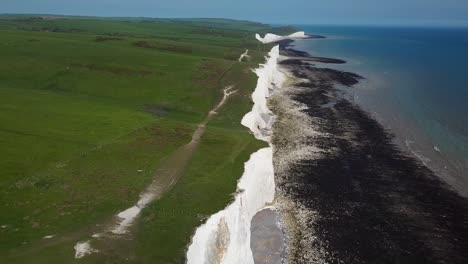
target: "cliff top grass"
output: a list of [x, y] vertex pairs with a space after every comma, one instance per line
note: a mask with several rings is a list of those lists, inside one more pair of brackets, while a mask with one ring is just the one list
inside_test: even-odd
[[[86, 263], [119, 263], [130, 257], [133, 263], [183, 263], [186, 247], [194, 230], [206, 216], [219, 211], [229, 203], [249, 154], [262, 146], [240, 124], [241, 117], [251, 108], [250, 94], [255, 86], [256, 76], [250, 71], [262, 61], [267, 49], [254, 40], [254, 32], [265, 32], [273, 28], [259, 23], [218, 19], [112, 19], [19, 15], [2, 15], [0, 21], [0, 163], [0, 256], [9, 263], [75, 263], [73, 245], [78, 241], [89, 236], [92, 229], [108, 220], [115, 214], [137, 202], [139, 194], [151, 181], [154, 172], [168, 154], [189, 141], [197, 125], [222, 96], [223, 87], [234, 84], [238, 91], [221, 110], [216, 119], [209, 125], [198, 152], [181, 180], [168, 195], [144, 211], [131, 243], [125, 244], [127, 255], [117, 254], [82, 261]], [[240, 63], [237, 58], [248, 48], [251, 60]]]

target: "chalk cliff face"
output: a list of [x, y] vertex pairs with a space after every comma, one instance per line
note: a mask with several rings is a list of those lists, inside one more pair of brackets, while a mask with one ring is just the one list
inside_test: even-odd
[[256, 34], [256, 39], [265, 44], [270, 43], [276, 42], [287, 39], [305, 39], [310, 37], [304, 33], [306, 32], [300, 31], [287, 36], [281, 36], [269, 33], [262, 37], [258, 34]]
[[278, 69], [279, 51], [279, 46], [275, 46], [269, 53], [266, 63], [255, 70], [258, 77], [257, 87], [252, 95], [252, 98], [254, 105], [251, 112], [247, 113], [244, 117], [241, 123], [252, 131], [257, 139], [263, 140], [269, 142], [270, 140], [271, 131], [274, 120], [274, 114], [268, 109], [267, 102], [268, 99], [274, 90], [282, 86], [286, 79], [286, 76]]
[[[257, 212], [273, 202], [275, 195], [275, 189], [273, 165], [273, 151], [271, 146], [253, 153], [245, 165], [244, 173], [238, 184], [238, 192], [234, 202], [222, 211], [210, 217], [206, 223], [197, 229], [187, 253], [188, 264], [213, 263], [254, 263], [253, 257], [250, 245], [250, 235], [251, 220]], [[267, 99], [276, 88], [281, 87], [285, 80], [285, 75], [278, 68], [279, 46], [275, 46], [269, 53], [265, 64], [261, 65], [255, 72], [258, 76], [257, 85], [252, 97], [254, 104], [251, 112], [244, 116], [242, 124], [250, 129], [256, 138], [270, 143], [271, 130], [275, 118], [267, 106]]]

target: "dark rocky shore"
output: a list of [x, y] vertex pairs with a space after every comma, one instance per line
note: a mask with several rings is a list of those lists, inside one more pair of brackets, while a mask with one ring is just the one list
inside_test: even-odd
[[468, 263], [468, 201], [459, 195], [419, 161], [400, 151], [393, 141], [392, 135], [368, 114], [348, 99], [346, 90], [359, 82], [361, 77], [355, 73], [342, 72], [329, 68], [319, 68], [310, 63], [314, 61], [334, 63], [345, 63], [340, 60], [313, 57], [303, 52], [290, 49], [288, 40], [280, 43], [282, 55], [293, 57], [280, 63], [298, 78], [309, 80], [297, 83], [271, 100], [272, 108], [278, 118], [273, 139], [276, 150], [274, 159], [278, 194], [285, 204], [282, 210], [291, 227], [290, 263], [459, 263]]

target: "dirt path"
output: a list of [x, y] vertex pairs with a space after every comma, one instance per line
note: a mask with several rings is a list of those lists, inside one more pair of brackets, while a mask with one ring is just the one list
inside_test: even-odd
[[131, 234], [131, 228], [137, 218], [143, 209], [149, 204], [159, 199], [177, 183], [193, 156], [200, 143], [200, 140], [205, 131], [207, 125], [214, 117], [230, 96], [236, 92], [231, 85], [224, 89], [224, 95], [220, 102], [211, 110], [203, 121], [198, 126], [192, 137], [192, 140], [187, 144], [179, 148], [166, 159], [160, 167], [156, 170], [154, 180], [140, 196], [140, 200], [135, 205], [117, 214], [111, 222], [103, 226], [102, 231], [92, 235], [89, 240], [78, 242], [75, 246], [75, 258], [81, 258], [94, 253], [112, 250], [112, 243], [108, 240], [117, 240]]
[[238, 60], [239, 62], [243, 62], [241, 61], [245, 58], [249, 58], [250, 56], [248, 54], [249, 50], [247, 48], [246, 51], [242, 54], [241, 55]]

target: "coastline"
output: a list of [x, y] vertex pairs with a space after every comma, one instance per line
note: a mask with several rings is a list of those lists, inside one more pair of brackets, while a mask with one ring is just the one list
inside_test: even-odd
[[[467, 246], [468, 226], [463, 216], [468, 214], [468, 201], [455, 192], [419, 160], [403, 152], [395, 143], [394, 137], [371, 115], [354, 102], [348, 91], [364, 79], [359, 74], [314, 66], [311, 62], [343, 64], [347, 62], [338, 59], [313, 57], [302, 51], [290, 49], [291, 40], [281, 39], [273, 42], [278, 45], [278, 54], [272, 55], [273, 49], [263, 68], [271, 68], [268, 72], [260, 75], [256, 90], [253, 95], [254, 107], [244, 118], [242, 124], [249, 127], [256, 137], [270, 143], [268, 158], [255, 158], [256, 152], [246, 164], [244, 173], [240, 180], [234, 202], [224, 210], [212, 216], [197, 230], [187, 253], [188, 263], [237, 263], [326, 263], [418, 263], [437, 262], [462, 263], [468, 256], [464, 250]], [[267, 160], [273, 162], [270, 172], [255, 171], [255, 167]], [[275, 74], [285, 75], [282, 81], [274, 80]], [[263, 195], [266, 189], [270, 195]]]
[[243, 126], [248, 127], [256, 139], [267, 142], [269, 147], [261, 149], [251, 155], [250, 159], [245, 163], [244, 172], [238, 183], [237, 191], [234, 201], [223, 210], [209, 217], [207, 221], [197, 229], [187, 250], [187, 263], [254, 263], [254, 258], [250, 243], [251, 233], [251, 222], [258, 212], [268, 208], [275, 200], [275, 186], [273, 164], [273, 147], [270, 141], [271, 131], [275, 118], [267, 105], [267, 100], [273, 89], [281, 87], [284, 81], [284, 77], [278, 69], [279, 46], [274, 46], [266, 58], [265, 64], [261, 64], [255, 71], [258, 77], [257, 85], [252, 95], [253, 103], [252, 110], [244, 116], [241, 122]]
[[[330, 67], [337, 70], [356, 72], [366, 77], [353, 89], [343, 89], [348, 92], [351, 100], [374, 118], [387, 130], [393, 134], [394, 143], [398, 145], [401, 150], [416, 158], [433, 171], [461, 195], [468, 198], [468, 164], [466, 158], [462, 151], [462, 147], [467, 142], [466, 137], [458, 132], [448, 130], [453, 123], [439, 121], [440, 116], [436, 118], [433, 114], [427, 114], [438, 110], [414, 98], [416, 95], [407, 94], [401, 91], [408, 90], [408, 94], [411, 86], [418, 86], [414, 81], [420, 81], [423, 87], [424, 80], [408, 79], [413, 73], [411, 67], [407, 68], [403, 66], [400, 73], [393, 64], [381, 64], [385, 66], [376, 66], [377, 62], [371, 59], [376, 57], [375, 51], [369, 54], [369, 62], [365, 58], [365, 53], [356, 55], [356, 57], [345, 57], [350, 63], [336, 63], [324, 61], [318, 61], [316, 66], [322, 68]], [[346, 56], [347, 50], [336, 49], [327, 50], [323, 48], [324, 45], [338, 43], [343, 46], [352, 43], [339, 41], [332, 37], [328, 42], [323, 42], [317, 46], [317, 50], [313, 50], [314, 54], [319, 54], [324, 51], [327, 56]], [[301, 41], [292, 43], [290, 47], [298, 53], [303, 54], [302, 49], [313, 51], [309, 48], [314, 45]], [[413, 81], [411, 85], [404, 81], [397, 80], [399, 75], [403, 75], [402, 80]], [[417, 92], [421, 93], [421, 88], [416, 88]], [[416, 100], [413, 108], [411, 100]], [[423, 109], [429, 109], [425, 115]], [[426, 120], [432, 116], [433, 120]], [[348, 54], [353, 54], [350, 49]], [[360, 44], [364, 46], [362, 39]], [[424, 93], [417, 96], [425, 96]], [[399, 57], [396, 61], [401, 62]], [[377, 43], [370, 46], [375, 47]], [[311, 56], [307, 54], [303, 56]]]
[[[273, 143], [276, 147], [274, 155], [277, 191], [288, 203], [281, 211], [291, 226], [293, 239], [290, 243], [290, 263], [387, 263], [402, 262], [421, 263], [444, 261], [451, 263], [461, 263], [468, 257], [465, 251], [468, 228], [463, 215], [468, 215], [468, 203], [418, 160], [405, 154], [395, 146], [392, 136], [373, 118], [350, 100], [345, 91], [338, 87], [350, 89], [362, 79], [359, 75], [326, 68], [318, 68], [296, 57], [306, 57], [306, 53], [288, 48], [290, 41], [281, 42], [281, 54], [288, 57], [293, 54], [296, 58], [283, 60], [280, 65], [287, 68], [299, 81], [289, 92], [278, 96], [273, 112], [279, 116], [274, 128]], [[306, 130], [298, 124], [291, 124], [292, 117], [301, 117], [312, 125]], [[308, 154], [298, 155], [297, 146], [310, 148]], [[302, 132], [309, 131], [309, 135], [302, 138], [291, 127]], [[293, 102], [285, 104], [289, 99]], [[287, 145], [293, 143], [293, 148]], [[287, 167], [282, 171], [281, 166]]]

